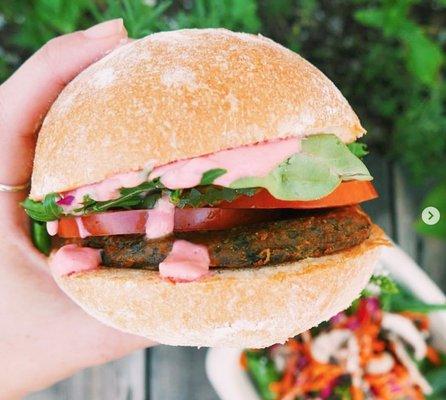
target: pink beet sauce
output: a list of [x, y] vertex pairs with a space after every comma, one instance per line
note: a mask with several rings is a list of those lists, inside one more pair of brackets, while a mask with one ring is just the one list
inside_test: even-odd
[[149, 239], [154, 239], [169, 235], [173, 232], [174, 228], [174, 220], [175, 208], [173, 204], [169, 201], [168, 197], [163, 197], [158, 200], [154, 208], [148, 211], [148, 215], [146, 227], [146, 237]]
[[159, 269], [161, 277], [171, 279], [180, 282], [188, 282], [196, 280], [209, 273], [210, 260], [208, 251], [206, 247], [202, 245], [198, 245], [184, 240], [176, 240], [174, 243], [171, 251], [164, 261], [159, 264]]
[[281, 163], [300, 150], [300, 138], [290, 138], [252, 145], [239, 147], [233, 149], [220, 151], [212, 154], [187, 160], [179, 161], [155, 168], [150, 175], [150, 179], [160, 177], [163, 184], [170, 189], [179, 189], [190, 188], [199, 185], [203, 174], [207, 171], [218, 168], [226, 169], [227, 173], [216, 179], [213, 183], [223, 186], [228, 186], [239, 178], [258, 176], [265, 176], [274, 168]]
[[98, 183], [80, 187], [63, 195], [63, 198], [73, 198], [70, 202], [64, 203], [63, 199], [59, 203], [64, 209], [67, 212], [79, 207], [82, 202], [85, 195], [89, 195], [93, 199], [97, 201], [106, 201], [120, 197], [119, 189], [124, 188], [131, 188], [139, 185], [147, 180], [147, 174], [142, 171], [135, 172], [123, 173], [107, 179]]
[[50, 258], [50, 267], [55, 275], [61, 276], [70, 274], [76, 272], [86, 271], [96, 269], [99, 267], [101, 260], [100, 250], [84, 247], [80, 247], [74, 244], [70, 244], [62, 247]]
[[[265, 176], [275, 167], [300, 150], [301, 138], [288, 138], [240, 147], [186, 160], [178, 161], [154, 168], [150, 174], [149, 180], [160, 177], [163, 184], [170, 189], [190, 188], [199, 185], [204, 172], [217, 168], [226, 169], [227, 173], [216, 179], [214, 183], [223, 186], [228, 186], [239, 178], [258, 176]], [[97, 201], [106, 201], [120, 197], [119, 189], [137, 186], [147, 180], [147, 174], [143, 171], [118, 174], [101, 182], [81, 187], [69, 192], [65, 193], [59, 203], [67, 212], [79, 207], [85, 195], [89, 195], [93, 199]], [[64, 202], [64, 198], [70, 198], [69, 202]]]
[[50, 221], [46, 223], [46, 225], [47, 231], [50, 236], [55, 236], [58, 232], [58, 221], [56, 220], [54, 221]]

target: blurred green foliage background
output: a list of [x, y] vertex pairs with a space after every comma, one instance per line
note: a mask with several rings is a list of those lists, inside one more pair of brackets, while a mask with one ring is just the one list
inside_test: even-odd
[[[426, 202], [439, 208], [442, 215], [446, 216], [446, 87], [444, 70], [446, 35], [446, 0], [185, 0], [181, 1], [165, 0], [5, 0], [0, 3], [0, 82], [7, 78], [22, 61], [53, 36], [85, 28], [99, 21], [122, 16], [130, 36], [137, 38], [157, 31], [193, 27], [225, 27], [229, 29], [263, 34], [302, 54], [332, 79], [348, 99], [363, 121], [368, 131], [374, 133], [367, 138], [373, 147], [388, 156], [400, 161], [408, 170], [414, 184], [431, 189]], [[434, 226], [418, 225], [420, 232], [446, 238], [446, 217]]]

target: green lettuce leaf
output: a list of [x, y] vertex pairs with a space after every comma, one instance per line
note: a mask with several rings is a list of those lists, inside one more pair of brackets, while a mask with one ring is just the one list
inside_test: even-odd
[[358, 142], [354, 142], [347, 145], [348, 148], [356, 157], [361, 158], [362, 158], [368, 154], [369, 154], [369, 152], [366, 144], [364, 143]]
[[239, 179], [231, 184], [231, 187], [236, 189], [258, 187], [262, 187], [268, 190], [275, 198], [283, 200], [313, 200], [321, 198], [332, 192], [342, 181], [355, 180], [372, 180], [370, 173], [360, 159], [351, 152], [348, 147], [344, 144], [334, 135], [321, 134], [308, 137], [302, 141], [302, 150], [281, 164], [265, 177], [248, 177]]

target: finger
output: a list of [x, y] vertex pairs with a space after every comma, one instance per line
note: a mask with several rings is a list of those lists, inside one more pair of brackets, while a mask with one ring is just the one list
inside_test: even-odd
[[0, 182], [6, 184], [17, 185], [27, 181], [30, 176], [36, 136], [37, 131], [45, 114], [64, 86], [76, 76], [79, 72], [117, 46], [127, 38], [127, 33], [123, 25], [122, 19], [116, 19], [99, 24], [85, 31], [70, 34], [55, 38], [47, 43], [20, 67], [0, 88]]

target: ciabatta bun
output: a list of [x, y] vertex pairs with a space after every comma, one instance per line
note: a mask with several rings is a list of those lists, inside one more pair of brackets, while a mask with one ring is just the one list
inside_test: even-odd
[[358, 296], [369, 280], [380, 251], [388, 242], [382, 230], [375, 225], [369, 238], [360, 245], [333, 255], [277, 266], [246, 269], [220, 270], [198, 281], [188, 283], [174, 284], [161, 279], [156, 271], [104, 268], [94, 271], [55, 278], [62, 289], [87, 312], [104, 323], [121, 330], [143, 336], [162, 344], [197, 346], [251, 347], [258, 348], [281, 342], [314, 326], [348, 307]]
[[46, 117], [38, 137], [32, 181], [31, 197], [38, 200], [52, 192], [61, 192], [103, 180], [115, 174], [142, 169], [151, 160], [160, 165], [221, 150], [278, 138], [321, 133], [334, 133], [345, 142], [352, 142], [365, 132], [349, 104], [332, 82], [316, 68], [297, 54], [264, 37], [231, 32], [223, 29], [203, 29], [157, 33], [118, 48], [82, 72], [63, 90]]

